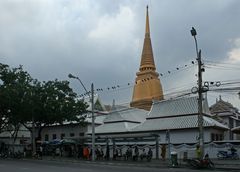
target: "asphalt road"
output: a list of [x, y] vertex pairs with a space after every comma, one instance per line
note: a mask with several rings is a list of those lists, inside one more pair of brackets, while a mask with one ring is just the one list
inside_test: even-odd
[[[58, 162], [45, 161], [37, 160], [0, 160], [0, 172], [192, 172], [203, 171], [201, 170], [197, 170], [182, 168], [159, 168], [147, 167], [127, 166], [111, 165], [84, 163], [85, 162], [80, 163]], [[209, 172], [213, 170], [211, 170], [204, 170], [204, 172]], [[218, 170], [214, 170], [214, 172], [218, 172]]]

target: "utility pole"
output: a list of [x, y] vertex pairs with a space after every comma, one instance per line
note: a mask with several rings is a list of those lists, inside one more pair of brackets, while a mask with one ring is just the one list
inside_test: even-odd
[[32, 156], [34, 157], [36, 154], [36, 147], [35, 134], [35, 127], [34, 116], [32, 112]]
[[91, 105], [92, 109], [91, 107], [92, 121], [92, 161], [95, 161], [95, 123], [94, 108], [94, 86], [92, 82], [91, 87], [91, 96], [90, 94], [87, 90], [86, 88], [80, 79], [80, 78], [71, 74], [69, 74], [68, 77], [70, 78], [77, 79], [80, 83], [84, 89], [87, 94], [88, 94], [89, 98], [90, 100], [91, 98]]
[[94, 86], [92, 82], [91, 87], [91, 94], [92, 92], [91, 98], [92, 112], [92, 161], [95, 161], [95, 123], [94, 108]]
[[[171, 165], [171, 147], [170, 134], [170, 130], [167, 130], [166, 133], [166, 140], [168, 144], [168, 153], [169, 165]], [[165, 157], [164, 156], [164, 158], [165, 158]]]
[[203, 122], [203, 114], [202, 103], [203, 99], [202, 92], [203, 94], [202, 81], [202, 71], [203, 73], [202, 64], [203, 66], [201, 59], [201, 50], [198, 50], [198, 46], [196, 37], [197, 33], [194, 27], [192, 27], [191, 33], [194, 38], [196, 48], [197, 58], [196, 60], [198, 61], [198, 118], [199, 136], [199, 143], [201, 154], [201, 159], [203, 159], [204, 155], [204, 139]]

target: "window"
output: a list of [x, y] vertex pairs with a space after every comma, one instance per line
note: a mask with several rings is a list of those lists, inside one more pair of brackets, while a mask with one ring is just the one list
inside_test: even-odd
[[84, 136], [84, 133], [79, 133], [79, 136]]
[[211, 133], [211, 141], [215, 141], [215, 134], [213, 133]]
[[76, 135], [74, 133], [70, 133], [70, 137], [74, 137]]
[[219, 136], [219, 140], [223, 140], [223, 134], [220, 134]]
[[63, 139], [65, 137], [65, 133], [62, 133], [61, 135], [61, 139]]
[[52, 137], [53, 140], [57, 138], [56, 134], [53, 134]]
[[45, 141], [49, 141], [49, 135], [47, 133], [45, 136]]

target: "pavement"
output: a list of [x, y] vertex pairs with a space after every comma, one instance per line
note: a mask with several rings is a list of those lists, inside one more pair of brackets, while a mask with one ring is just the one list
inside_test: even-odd
[[[169, 160], [164, 160], [166, 161], [160, 160], [158, 160], [154, 159], [149, 162], [145, 160], [140, 160], [136, 161], [128, 160], [127, 161], [123, 160], [100, 160], [92, 161], [79, 159], [75, 158], [59, 157], [44, 156], [41, 160], [44, 161], [66, 162], [71, 163], [81, 163], [98, 164], [120, 166], [128, 166], [143, 167], [162, 168], [190, 168], [187, 163], [187, 162], [182, 160], [178, 160], [178, 164], [177, 166], [173, 166]], [[215, 169], [226, 171], [228, 170], [231, 171], [239, 171], [240, 169], [240, 160], [224, 160], [212, 159], [212, 160], [215, 165]]]

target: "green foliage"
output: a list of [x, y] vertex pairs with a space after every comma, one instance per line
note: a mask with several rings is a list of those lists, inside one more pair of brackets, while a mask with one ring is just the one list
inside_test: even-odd
[[87, 105], [82, 101], [77, 99], [77, 95], [69, 86], [69, 81], [58, 81], [57, 79], [53, 81], [41, 82], [37, 80], [32, 78], [27, 72], [23, 70], [22, 66], [15, 68], [11, 68], [7, 65], [0, 63], [0, 128], [0, 132], [7, 126], [15, 126], [15, 128], [19, 128], [19, 124], [25, 124], [23, 125], [28, 126], [27, 124], [34, 122], [34, 123], [40, 130], [45, 126], [57, 123], [61, 124], [65, 121], [76, 121], [81, 122], [86, 118], [82, 115], [86, 112]]

